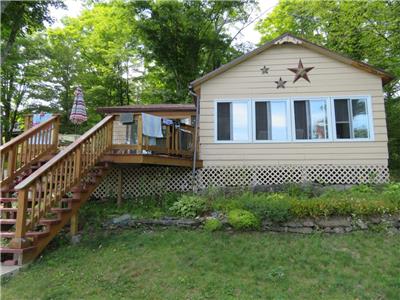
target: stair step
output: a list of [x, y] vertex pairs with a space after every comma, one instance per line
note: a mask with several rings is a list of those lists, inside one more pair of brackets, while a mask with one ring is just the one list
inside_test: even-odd
[[13, 266], [18, 265], [18, 261], [14, 259], [10, 260], [6, 260], [2, 262], [2, 266]]
[[0, 212], [17, 212], [18, 209], [16, 208], [8, 208], [0, 207]]
[[36, 248], [35, 246], [32, 246], [28, 247], [20, 249], [16, 249], [5, 247], [0, 247], [0, 253], [3, 254], [19, 254], [32, 250]]
[[4, 203], [15, 202], [17, 201], [17, 198], [1, 197], [0, 198], [0, 203]]
[[69, 212], [72, 210], [69, 208], [51, 208], [51, 212], [56, 213], [60, 213]]
[[39, 224], [44, 225], [52, 225], [57, 224], [61, 222], [61, 219], [40, 219]]
[[[49, 231], [30, 231], [26, 233], [27, 238], [28, 237], [44, 237], [48, 235], [49, 235]], [[15, 236], [15, 232], [0, 232], [0, 237], [3, 238], [12, 238]]]
[[0, 219], [0, 225], [6, 225], [4, 224], [11, 225], [16, 223], [16, 219]]

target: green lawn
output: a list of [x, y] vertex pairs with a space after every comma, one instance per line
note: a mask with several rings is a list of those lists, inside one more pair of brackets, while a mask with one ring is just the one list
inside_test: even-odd
[[344, 235], [315, 235], [307, 236], [290, 234], [210, 232], [177, 230], [172, 229], [151, 231], [140, 229], [113, 232], [102, 234], [94, 232], [87, 234], [80, 245], [64, 245], [46, 252], [44, 257], [10, 280], [2, 284], [2, 299], [186, 299], [400, 299], [400, 237], [382, 233], [363, 232]]

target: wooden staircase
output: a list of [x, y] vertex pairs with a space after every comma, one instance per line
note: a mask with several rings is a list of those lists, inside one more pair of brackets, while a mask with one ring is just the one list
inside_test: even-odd
[[[50, 120], [31, 129], [15, 139], [0, 147], [0, 152], [2, 168], [1, 181], [0, 207], [1, 245], [0, 249], [2, 265], [20, 265], [33, 260], [41, 253], [46, 246], [57, 234], [77, 213], [82, 204], [86, 202], [108, 171], [108, 164], [101, 161], [102, 156], [112, 148], [112, 134], [113, 116], [107, 116], [72, 144], [65, 149], [56, 154], [58, 137], [58, 129], [59, 117], [54, 117]], [[50, 128], [53, 133], [45, 139], [45, 133]], [[26, 151], [34, 153], [31, 157]]]

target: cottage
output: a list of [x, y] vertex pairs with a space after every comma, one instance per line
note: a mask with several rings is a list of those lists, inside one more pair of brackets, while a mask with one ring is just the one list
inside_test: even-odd
[[[355, 61], [289, 34], [284, 35], [190, 83], [190, 91], [193, 96], [193, 104], [136, 105], [98, 108], [106, 117], [61, 152], [58, 146], [59, 116], [54, 116], [46, 121], [27, 130], [16, 138], [0, 147], [1, 162], [0, 179], [1, 192], [0, 203], [2, 238], [7, 240], [7, 247], [0, 248], [2, 262], [9, 264], [21, 264], [36, 258], [66, 223], [71, 222], [71, 233], [76, 232], [76, 218], [80, 207], [91, 197], [117, 197], [119, 203], [125, 198], [176, 191], [187, 191], [193, 188], [204, 189], [211, 186], [250, 186], [279, 184], [293, 182], [315, 182], [327, 184], [355, 184], [365, 182], [384, 182], [388, 180], [388, 156], [384, 101], [382, 86], [394, 79], [391, 75], [367, 64]], [[28, 117], [25, 124], [31, 124]]]

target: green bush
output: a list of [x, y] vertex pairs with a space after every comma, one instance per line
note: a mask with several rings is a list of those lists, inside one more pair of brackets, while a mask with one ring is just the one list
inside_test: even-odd
[[193, 218], [207, 211], [207, 204], [205, 199], [199, 196], [189, 195], [182, 195], [170, 208], [171, 211], [175, 214], [179, 216], [184, 217]]
[[244, 205], [245, 209], [250, 211], [262, 219], [268, 219], [277, 222], [282, 222], [288, 220], [290, 217], [290, 204], [288, 198], [283, 194], [274, 193], [274, 194], [251, 195]]
[[222, 224], [221, 221], [215, 218], [211, 218], [213, 219], [208, 219], [206, 220], [204, 225], [204, 229], [210, 232], [213, 232], [221, 229], [222, 228]]
[[245, 230], [258, 229], [260, 226], [260, 220], [252, 213], [248, 211], [241, 209], [237, 209], [230, 211], [228, 215], [228, 221], [230, 225], [234, 228], [238, 230]]

